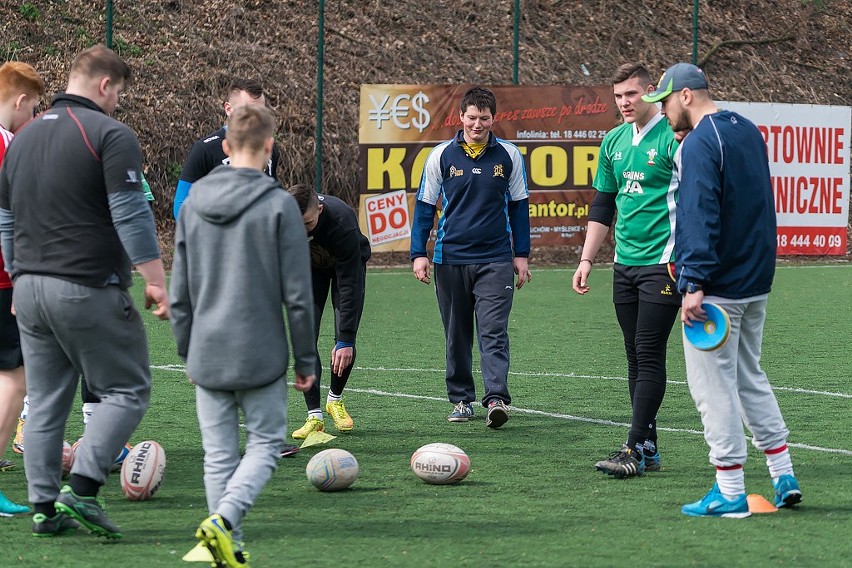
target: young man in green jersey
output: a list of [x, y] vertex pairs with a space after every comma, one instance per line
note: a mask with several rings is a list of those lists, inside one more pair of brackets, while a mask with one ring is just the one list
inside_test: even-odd
[[642, 64], [630, 63], [618, 68], [612, 80], [615, 102], [625, 122], [607, 133], [601, 145], [598, 168], [594, 182], [597, 193], [591, 205], [583, 250], [572, 284], [577, 293], [583, 295], [590, 291], [588, 282], [595, 257], [606, 237], [616, 212], [613, 294], [616, 316], [623, 333], [628, 365], [629, 392], [632, 405], [632, 420], [626, 443], [607, 459], [596, 463], [596, 469], [619, 478], [630, 477], [660, 469], [661, 460], [657, 445], [656, 416], [664, 396], [666, 381], [666, 347], [681, 301], [668, 265], [674, 260], [675, 207], [678, 184], [674, 170], [674, 157], [678, 144], [656, 105], [642, 101], [641, 96], [655, 89], [650, 75]]

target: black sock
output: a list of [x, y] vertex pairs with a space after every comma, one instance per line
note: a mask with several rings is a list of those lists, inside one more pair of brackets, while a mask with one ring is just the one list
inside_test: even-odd
[[101, 484], [90, 478], [82, 476], [76, 474], [72, 474], [69, 480], [68, 484], [76, 495], [83, 497], [93, 497], [97, 495], [100, 488]]
[[35, 503], [34, 506], [34, 512], [37, 514], [41, 513], [45, 515], [50, 518], [54, 517], [57, 513], [53, 501], [49, 502]]

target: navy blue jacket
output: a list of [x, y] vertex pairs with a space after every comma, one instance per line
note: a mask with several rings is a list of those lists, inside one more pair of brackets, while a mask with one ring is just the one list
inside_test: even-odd
[[765, 142], [754, 124], [737, 113], [722, 111], [703, 117], [681, 145], [680, 183], [675, 248], [679, 278], [678, 289], [684, 293], [687, 281], [703, 284], [705, 294], [733, 299], [745, 298], [769, 293], [774, 276], [776, 253], [776, 216]]
[[440, 264], [477, 264], [512, 261], [513, 257], [528, 257], [530, 252], [529, 215], [529, 196], [523, 158], [517, 146], [490, 134], [485, 151], [475, 159], [470, 158], [460, 144], [462, 130], [453, 139], [438, 145], [427, 158], [415, 204], [410, 253], [410, 259], [426, 256], [426, 245], [440, 198], [442, 214], [439, 219], [433, 262]]

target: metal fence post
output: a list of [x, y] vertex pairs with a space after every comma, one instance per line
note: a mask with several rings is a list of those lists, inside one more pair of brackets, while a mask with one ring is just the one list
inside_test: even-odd
[[317, 89], [316, 122], [315, 175], [315, 191], [319, 193], [322, 192], [322, 141], [323, 117], [323, 82], [324, 46], [324, 0], [319, 0], [319, 7], [318, 34], [318, 54]]
[[113, 23], [113, 0], [106, 0], [106, 47], [112, 50]]
[[694, 0], [693, 19], [693, 26], [692, 49], [692, 61], [693, 65], [697, 65], [698, 57], [698, 39], [699, 17], [699, 0]]

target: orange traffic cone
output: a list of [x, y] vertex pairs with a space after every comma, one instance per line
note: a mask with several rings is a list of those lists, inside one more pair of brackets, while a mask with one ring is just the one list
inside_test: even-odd
[[759, 514], [764, 513], [774, 513], [778, 511], [778, 509], [764, 497], [758, 494], [748, 494], [747, 499], [750, 512]]

